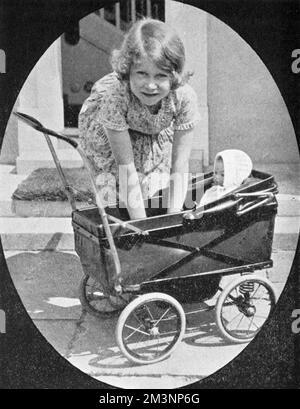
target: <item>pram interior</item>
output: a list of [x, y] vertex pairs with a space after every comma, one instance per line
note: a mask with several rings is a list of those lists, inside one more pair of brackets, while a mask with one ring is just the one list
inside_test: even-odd
[[[205, 208], [203, 216], [192, 220], [186, 220], [184, 216], [188, 213], [197, 213], [198, 210], [187, 210], [167, 216], [166, 209], [156, 206], [147, 207], [147, 219], [130, 220], [130, 224], [147, 233], [147, 237], [125, 228], [114, 222], [110, 222], [110, 226], [118, 252], [121, 266], [122, 285], [127, 288], [136, 286], [141, 292], [154, 291], [164, 291], [182, 300], [195, 297], [203, 299], [211, 297], [216, 291], [222, 275], [244, 272], [272, 266], [271, 255], [275, 216], [277, 211], [277, 202], [275, 198], [272, 202], [239, 216], [237, 210], [241, 203], [234, 198], [234, 194], [243, 192], [247, 193], [274, 190], [276, 185], [273, 176], [254, 170], [251, 177], [237, 190]], [[75, 248], [80, 258], [85, 273], [96, 279], [109, 280], [110, 275], [109, 248], [97, 207], [90, 207], [74, 211], [72, 217], [75, 236]], [[127, 210], [114, 207], [106, 208], [106, 213], [126, 221], [128, 219]], [[204, 184], [209, 188], [212, 174], [204, 174]], [[195, 183], [192, 187], [192, 196], [198, 187], [203, 193], [203, 185]], [[204, 209], [200, 209], [198, 213], [202, 214]]]

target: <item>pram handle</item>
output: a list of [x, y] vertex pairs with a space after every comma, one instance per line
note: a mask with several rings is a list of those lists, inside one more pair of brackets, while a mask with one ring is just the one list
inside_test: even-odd
[[238, 209], [236, 213], [238, 217], [246, 214], [255, 209], [264, 205], [272, 202], [275, 196], [278, 192], [278, 187], [276, 183], [274, 183], [270, 188], [262, 191], [246, 193], [237, 193], [233, 196], [236, 198], [253, 199], [263, 199], [255, 202], [251, 201], [250, 203], [246, 203], [242, 210]]
[[76, 149], [78, 145], [76, 141], [65, 135], [56, 132], [50, 129], [46, 128], [37, 120], [31, 116], [28, 115], [23, 113], [14, 111], [13, 113], [20, 119], [28, 125], [35, 129], [36, 130], [48, 135], [54, 136], [59, 139], [63, 140], [71, 145]]
[[108, 221], [108, 219], [120, 224], [121, 227], [127, 228], [132, 230], [136, 233], [147, 235], [147, 233], [133, 226], [129, 223], [116, 218], [113, 218], [106, 213], [102, 200], [98, 191], [91, 166], [85, 154], [77, 142], [67, 136], [46, 128], [36, 119], [26, 114], [19, 112], [14, 112], [15, 115], [24, 122], [36, 130], [44, 134], [45, 137], [53, 158], [60, 177], [67, 196], [70, 202], [72, 209], [76, 211], [76, 204], [71, 190], [67, 183], [65, 176], [49, 136], [50, 135], [67, 142], [77, 150], [81, 157], [90, 177], [90, 180], [103, 226], [112, 254], [115, 268], [114, 285], [116, 292], [121, 292], [121, 288], [119, 280], [119, 277], [121, 273], [121, 267], [113, 236]]
[[[237, 210], [236, 215], [239, 216], [246, 215], [244, 214], [248, 213], [253, 210], [266, 204], [271, 202], [272, 200], [272, 198], [271, 197], [267, 197], [262, 200], [251, 205], [248, 203], [243, 210]], [[252, 201], [251, 203], [253, 203]]]
[[[185, 214], [184, 217], [187, 220], [191, 220], [198, 219], [202, 218], [205, 214], [215, 213], [232, 208], [238, 205], [244, 199], [250, 199], [251, 201], [246, 203], [242, 209], [237, 208], [236, 215], [241, 216], [259, 207], [272, 202], [275, 196], [278, 192], [278, 187], [275, 182], [270, 188], [262, 191], [245, 193], [237, 193], [233, 194], [233, 200], [228, 202], [228, 204], [224, 205], [220, 205], [206, 209], [203, 206], [201, 211], [198, 207], [198, 210], [197, 208]], [[261, 199], [263, 200], [253, 202], [253, 199]]]
[[234, 196], [235, 199], [242, 198], [251, 198], [260, 197], [258, 198], [266, 197], [273, 198], [276, 193], [277, 195], [278, 191], [278, 187], [276, 183], [274, 183], [270, 188], [262, 191], [245, 193], [235, 193]]

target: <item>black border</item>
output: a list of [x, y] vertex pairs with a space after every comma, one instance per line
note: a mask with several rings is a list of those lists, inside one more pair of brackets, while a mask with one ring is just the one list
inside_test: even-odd
[[[258, 54], [271, 73], [284, 99], [291, 117], [298, 141], [300, 120], [299, 88], [300, 74], [293, 73], [291, 69], [293, 50], [300, 49], [300, 2], [292, 0], [191, 0], [184, 3], [198, 7], [220, 19], [238, 33]], [[102, 6], [105, 1], [97, 0], [2, 0], [0, 4], [0, 48], [6, 51], [6, 74], [0, 74], [0, 126], [1, 144], [8, 119], [17, 96], [30, 71], [43, 53], [57, 37], [63, 33], [72, 23]], [[7, 334], [0, 334], [0, 389], [116, 389], [98, 381], [79, 371], [58, 354], [50, 344], [46, 342], [34, 325], [25, 310], [11, 280], [1, 247], [0, 256], [0, 306], [6, 313]], [[299, 334], [293, 334], [291, 329], [293, 309], [300, 308], [299, 253], [299, 245], [288, 281], [277, 305], [275, 314], [257, 338], [234, 360], [215, 374], [197, 383], [186, 386], [182, 389], [205, 389], [218, 388], [222, 389], [261, 388], [295, 388], [300, 385], [299, 370]]]

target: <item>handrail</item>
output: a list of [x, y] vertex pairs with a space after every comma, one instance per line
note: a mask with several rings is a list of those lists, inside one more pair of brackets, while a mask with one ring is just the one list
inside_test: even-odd
[[[232, 208], [241, 203], [241, 201], [249, 199], [252, 201], [246, 202], [245, 206], [241, 210], [239, 205], [238, 209], [237, 207], [236, 214], [237, 216], [241, 216], [251, 211], [252, 210], [262, 206], [265, 204], [271, 203], [275, 196], [278, 192], [278, 187], [276, 183], [275, 183], [269, 188], [261, 191], [245, 193], [233, 193], [232, 196], [233, 200], [229, 201], [226, 203], [220, 203], [215, 206], [210, 207], [209, 209], [205, 209], [205, 206], [197, 206], [192, 210], [184, 214], [184, 219], [189, 220], [193, 220], [202, 218], [206, 214], [215, 213]], [[231, 199], [229, 195], [227, 199]]]
[[63, 140], [68, 143], [75, 148], [77, 148], [78, 144], [77, 142], [66, 135], [58, 133], [54, 131], [44, 127], [40, 122], [33, 117], [26, 114], [19, 112], [15, 111], [12, 113], [28, 125], [32, 127], [36, 130], [49, 135], [54, 136], [59, 139]]
[[234, 207], [241, 202], [242, 198], [236, 200], [227, 202], [228, 203], [221, 203], [218, 205], [214, 207], [208, 208], [210, 209], [205, 209], [204, 204], [203, 206], [199, 206], [194, 209], [189, 211], [183, 215], [184, 219], [189, 220], [193, 220], [202, 218], [204, 215], [212, 213], [217, 213]]
[[263, 197], [274, 197], [274, 195], [278, 193], [278, 187], [276, 183], [274, 182], [273, 186], [272, 186], [269, 188], [261, 191], [245, 193], [241, 192], [242, 193], [235, 193], [234, 196], [236, 198], [244, 198]]

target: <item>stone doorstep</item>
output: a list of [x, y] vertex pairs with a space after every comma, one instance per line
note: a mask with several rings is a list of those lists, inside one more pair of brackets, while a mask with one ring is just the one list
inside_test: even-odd
[[[35, 201], [13, 200], [10, 202], [0, 202], [0, 217], [14, 215], [18, 217], [70, 217], [72, 210], [68, 201]], [[283, 194], [277, 194], [278, 204], [278, 216], [300, 216], [300, 196]], [[79, 208], [85, 207], [87, 203], [80, 202], [76, 202], [76, 206]]]
[[[70, 203], [67, 201], [34, 201], [16, 200], [12, 200], [11, 205], [11, 212], [18, 217], [70, 217], [72, 210]], [[76, 208], [80, 209], [81, 208], [86, 207], [89, 203], [80, 202], [76, 202]]]
[[[71, 209], [68, 202], [15, 201], [11, 200], [12, 195], [20, 182], [29, 175], [21, 174], [23, 175], [11, 173], [14, 171], [15, 167], [11, 165], [0, 165], [0, 217], [14, 217], [18, 216], [25, 217], [68, 217], [71, 213]], [[279, 194], [277, 196], [279, 204], [278, 211], [278, 216], [296, 216], [300, 215], [300, 196], [293, 194]], [[286, 177], [286, 181], [289, 185], [288, 191], [295, 193], [299, 189], [290, 188], [296, 184], [295, 175], [296, 170], [295, 166], [291, 166], [290, 173]], [[285, 164], [281, 166], [274, 164], [274, 172], [278, 168], [277, 173], [281, 174], [287, 167], [289, 171], [289, 166]], [[191, 159], [191, 168], [193, 163], [200, 160], [193, 157]], [[264, 169], [261, 164], [256, 167]], [[195, 167], [199, 170], [200, 163]], [[65, 153], [63, 149], [60, 153], [60, 154]], [[79, 202], [77, 206], [82, 206]], [[53, 162], [51, 167], [54, 166]]]
[[[28, 175], [33, 171], [38, 168], [54, 168], [55, 164], [52, 156], [50, 152], [46, 151], [44, 152], [29, 152], [21, 154], [16, 160], [16, 169], [18, 174]], [[56, 152], [62, 168], [79, 168], [83, 166], [82, 160], [78, 152], [74, 149], [57, 149]]]

